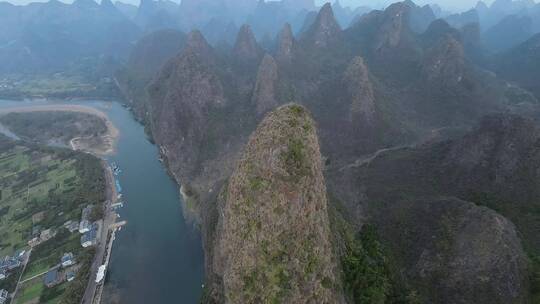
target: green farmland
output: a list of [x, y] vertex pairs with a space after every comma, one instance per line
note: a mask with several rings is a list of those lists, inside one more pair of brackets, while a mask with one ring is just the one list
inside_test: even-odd
[[[53, 232], [51, 238], [34, 247], [25, 270], [21, 276], [21, 268], [13, 272], [8, 279], [0, 281], [0, 289], [14, 290], [19, 276], [24, 283], [20, 284], [15, 303], [69, 303], [64, 295], [74, 298], [70, 290], [78, 280], [60, 285], [53, 288], [46, 288], [43, 284], [43, 273], [56, 266], [65, 252], [73, 252], [78, 263], [77, 268], [87, 269], [92, 259], [93, 251], [84, 249], [80, 246], [80, 236], [78, 232], [71, 233], [62, 225], [68, 221], [78, 221], [83, 207], [89, 204], [100, 205], [105, 199], [105, 184], [102, 167], [99, 159], [87, 154], [63, 149], [46, 147], [19, 141], [16, 142], [0, 135], [0, 257], [13, 254], [20, 249], [30, 249], [27, 241], [40, 236], [40, 232], [49, 230]], [[87, 276], [79, 279], [87, 280]]]

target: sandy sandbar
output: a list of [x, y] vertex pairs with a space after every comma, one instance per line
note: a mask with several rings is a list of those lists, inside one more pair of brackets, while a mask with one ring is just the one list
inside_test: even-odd
[[80, 150], [99, 155], [106, 155], [114, 153], [117, 140], [119, 135], [119, 131], [110, 119], [106, 113], [92, 107], [81, 105], [57, 104], [51, 104], [49, 105], [38, 105], [15, 107], [0, 109], [0, 115], [10, 113], [41, 112], [73, 112], [84, 113], [97, 116], [104, 120], [107, 128], [107, 132], [105, 135], [101, 136], [102, 144], [94, 145], [96, 138], [84, 138], [80, 137], [74, 138], [70, 141], [71, 148], [74, 150]]

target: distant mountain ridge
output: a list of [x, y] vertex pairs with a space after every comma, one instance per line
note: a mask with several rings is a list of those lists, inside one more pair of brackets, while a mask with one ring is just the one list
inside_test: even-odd
[[9, 73], [17, 72], [46, 71], [63, 69], [84, 57], [108, 57], [122, 58], [129, 52], [131, 44], [139, 37], [139, 30], [137, 26], [120, 12], [110, 1], [105, 0], [98, 4], [92, 0], [77, 0], [72, 5], [52, 0], [46, 3], [35, 3], [24, 6], [16, 6], [5, 4], [0, 6], [0, 15], [10, 15], [6, 18], [0, 18], [0, 27], [4, 33], [0, 35], [0, 72]]
[[487, 51], [494, 53], [505, 51], [523, 42], [528, 39], [533, 35], [540, 32], [540, 4], [530, 0], [496, 0], [489, 6], [480, 0], [475, 7], [468, 11], [462, 13], [450, 15], [444, 18], [453, 26], [460, 28], [472, 23], [477, 23], [481, 30], [483, 43]]
[[534, 93], [540, 99], [540, 33], [539, 33], [521, 44], [501, 54], [494, 59], [495, 65], [494, 70], [503, 77], [516, 82], [520, 85]]

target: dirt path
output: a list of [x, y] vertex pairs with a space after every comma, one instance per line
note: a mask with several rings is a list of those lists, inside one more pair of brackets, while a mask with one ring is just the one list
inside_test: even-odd
[[340, 171], [342, 171], [353, 168], [357, 168], [362, 167], [369, 164], [383, 154], [387, 152], [395, 151], [414, 147], [414, 145], [401, 145], [403, 146], [398, 146], [394, 147], [381, 149], [371, 154], [358, 159], [353, 163], [340, 168]]
[[73, 150], [80, 150], [99, 155], [106, 155], [114, 153], [117, 139], [119, 135], [119, 131], [110, 120], [106, 113], [91, 107], [82, 105], [51, 104], [49, 105], [39, 105], [15, 107], [0, 109], [0, 115], [11, 113], [45, 112], [71, 112], [84, 113], [97, 116], [104, 120], [107, 128], [107, 133], [101, 137], [102, 144], [98, 147], [92, 147], [92, 144], [85, 141], [85, 138], [78, 137], [71, 140], [70, 144]]

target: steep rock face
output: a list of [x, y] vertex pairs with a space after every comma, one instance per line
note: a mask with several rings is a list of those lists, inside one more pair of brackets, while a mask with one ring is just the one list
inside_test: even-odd
[[276, 63], [272, 56], [268, 55], [265, 55], [259, 67], [255, 84], [252, 101], [256, 106], [256, 111], [258, 115], [261, 115], [272, 109], [277, 107], [278, 103], [276, 99], [276, 83], [278, 79], [278, 68]]
[[338, 281], [336, 260], [331, 246], [325, 183], [322, 172], [322, 164], [315, 124], [305, 108], [295, 105], [288, 105], [279, 108], [267, 116], [250, 138], [243, 155], [219, 200], [219, 221], [217, 225], [213, 263], [215, 278], [211, 291], [216, 302], [225, 303], [338, 303], [343, 299], [341, 293], [333, 287]]
[[355, 57], [350, 64], [347, 69], [344, 76], [344, 82], [345, 82], [351, 99], [350, 116], [351, 121], [355, 122], [360, 121], [368, 125], [373, 125], [375, 118], [375, 103], [374, 90], [369, 78], [369, 73], [364, 61], [361, 57]]
[[295, 39], [290, 24], [286, 24], [279, 34], [278, 48], [276, 57], [278, 61], [286, 63], [290, 63], [293, 57], [294, 50], [295, 44]]
[[254, 35], [249, 25], [243, 25], [240, 29], [237, 38], [233, 51], [234, 55], [239, 61], [248, 63], [252, 63], [256, 61], [260, 58], [262, 54], [262, 50], [258, 44]]
[[481, 29], [479, 23], [468, 23], [462, 27], [460, 31], [466, 55], [470, 60], [476, 63], [481, 64], [485, 61], [483, 47], [481, 41]]
[[427, 54], [424, 59], [423, 68], [423, 72], [427, 80], [431, 82], [439, 82], [444, 86], [451, 87], [455, 86], [463, 81], [465, 66], [465, 56], [462, 44], [448, 34], [447, 36], [441, 39], [435, 46], [428, 50]]
[[160, 145], [167, 159], [172, 172], [181, 172], [187, 176], [198, 170], [200, 163], [200, 156], [198, 152], [206, 130], [206, 117], [211, 108], [224, 106], [226, 102], [223, 86], [220, 79], [216, 74], [214, 68], [215, 59], [213, 55], [213, 51], [199, 32], [195, 31], [190, 34], [185, 50], [178, 56], [166, 65], [150, 87], [149, 92], [152, 103], [152, 129], [155, 141]]
[[[387, 210], [379, 218], [382, 235], [389, 240], [389, 247], [396, 251], [407, 271], [409, 282], [416, 286], [423, 303], [525, 303], [527, 298], [527, 269], [528, 261], [515, 227], [510, 221], [490, 209], [456, 199], [425, 199], [399, 203]], [[430, 286], [427, 290], [420, 286]]]
[[146, 86], [151, 82], [153, 77], [157, 74], [165, 63], [176, 55], [180, 53], [186, 44], [186, 34], [175, 30], [160, 30], [147, 35], [140, 39], [133, 48], [125, 68], [115, 74], [120, 88], [125, 98], [130, 104], [136, 117], [140, 120], [145, 121], [148, 117]]
[[430, 24], [424, 33], [420, 36], [423, 46], [428, 48], [434, 45], [442, 38], [449, 36], [457, 40], [461, 38], [458, 30], [450, 26], [445, 20], [441, 19], [437, 19]]
[[502, 54], [496, 58], [495, 69], [501, 76], [518, 83], [535, 94], [540, 99], [540, 34], [536, 34], [527, 41], [512, 49]]
[[371, 64], [370, 69], [376, 74], [384, 74], [384, 78], [395, 78], [400, 82], [412, 81], [410, 75], [406, 76], [404, 71], [410, 71], [416, 68], [422, 55], [421, 47], [417, 40], [417, 36], [413, 31], [409, 22], [412, 8], [410, 4], [405, 2], [391, 4], [385, 11], [373, 11], [365, 15], [354, 25], [346, 30], [347, 40], [352, 42], [353, 49], [357, 49], [367, 61]]
[[307, 31], [303, 33], [301, 39], [307, 48], [327, 48], [342, 38], [342, 32], [340, 27], [336, 20], [330, 3], [326, 3], [319, 12], [315, 21]]
[[[540, 197], [540, 152], [537, 148], [540, 144], [540, 128], [531, 121], [520, 116], [508, 115], [493, 115], [483, 119], [479, 126], [461, 140], [456, 142], [451, 147], [443, 160], [442, 165], [448, 168], [450, 183], [453, 188], [473, 190], [494, 193], [510, 201], [518, 200], [534, 201], [536, 197]], [[499, 193], [504, 188], [506, 193]], [[523, 190], [524, 185], [527, 190]]]
[[409, 24], [412, 30], [416, 33], [423, 33], [427, 28], [430, 24], [432, 22], [436, 19], [435, 15], [430, 5], [425, 5], [421, 7], [418, 6], [411, 1], [404, 1], [412, 8], [409, 20]]
[[402, 42], [403, 36], [409, 29], [407, 19], [409, 15], [410, 6], [406, 3], [395, 3], [388, 7], [385, 11], [382, 17], [381, 25], [375, 38], [375, 43], [373, 47], [375, 51], [380, 53], [385, 51], [387, 49], [392, 49], [397, 47]]

